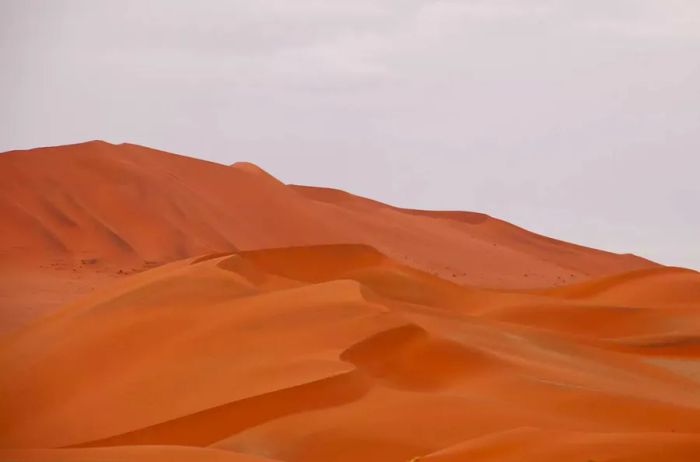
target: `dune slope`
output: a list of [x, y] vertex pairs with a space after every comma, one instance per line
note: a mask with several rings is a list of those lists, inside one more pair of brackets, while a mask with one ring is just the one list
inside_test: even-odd
[[[129, 144], [116, 145], [97, 141], [0, 154], [0, 276], [0, 327], [0, 334], [115, 278], [175, 260], [206, 253], [318, 244], [357, 243], [369, 245], [405, 264], [462, 284], [499, 288], [543, 287], [657, 265], [636, 256], [612, 254], [543, 237], [483, 214], [468, 212], [439, 212], [401, 209], [336, 190], [286, 185], [254, 165], [244, 162], [227, 166]], [[27, 290], [14, 290], [17, 281], [27, 286]]]
[[[523, 319], [507, 322], [497, 317], [517, 305], [567, 305], [571, 290], [516, 292], [466, 287], [409, 267], [365, 245], [337, 244], [233, 252], [186, 259], [131, 276], [68, 305], [0, 341], [0, 395], [12, 398], [0, 402], [0, 446], [24, 460], [50, 460], [65, 451], [66, 460], [106, 448], [161, 447], [214, 448], [218, 451], [284, 461], [407, 461], [411, 460], [534, 461], [591, 455], [594, 460], [646, 460], [663, 450], [667, 461], [685, 461], [700, 454], [700, 381], [653, 361], [678, 359], [677, 352], [626, 351], [612, 338]], [[587, 310], [605, 309], [588, 290]], [[532, 437], [521, 438], [522, 428], [531, 428]], [[43, 452], [24, 448], [70, 448]], [[549, 445], [550, 434], [557, 434], [557, 445]], [[628, 284], [634, 273], [615, 284]]]

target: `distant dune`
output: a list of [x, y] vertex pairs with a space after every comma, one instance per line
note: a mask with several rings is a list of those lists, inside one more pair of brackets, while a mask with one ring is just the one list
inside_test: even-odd
[[135, 146], [94, 143], [0, 154], [2, 313], [5, 332], [0, 338], [0, 461], [42, 461], [391, 462], [691, 462], [700, 459], [700, 272], [661, 266], [631, 255], [618, 255], [550, 239], [476, 212], [405, 210], [332, 189], [284, 184], [251, 163], [225, 166]]
[[[546, 238], [480, 213], [425, 211], [401, 209], [333, 189], [285, 185], [253, 164], [241, 162], [231, 167], [129, 144], [116, 145], [95, 141], [82, 144], [0, 153], [0, 272], [9, 275], [0, 286], [1, 323], [6, 326], [23, 324], [32, 316], [54, 308], [60, 303], [118, 276], [179, 259], [206, 253], [313, 244], [354, 243], [368, 244], [398, 261], [464, 285], [499, 288], [545, 287], [656, 265], [633, 255], [618, 255]], [[12, 288], [25, 285], [20, 294]]]

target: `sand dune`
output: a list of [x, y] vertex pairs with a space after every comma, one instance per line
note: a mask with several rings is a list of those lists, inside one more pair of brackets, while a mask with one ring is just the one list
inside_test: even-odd
[[332, 189], [286, 185], [251, 163], [220, 165], [134, 146], [93, 143], [0, 155], [2, 283], [0, 294], [5, 331], [0, 340], [0, 461], [187, 461], [374, 462], [449, 461], [491, 462], [594, 461], [700, 461], [700, 275], [696, 271], [663, 267], [633, 256], [611, 254], [542, 237], [484, 214], [401, 209]]
[[627, 272], [578, 284], [546, 290], [545, 293], [564, 298], [593, 300], [600, 303], [607, 303], [619, 305], [652, 307], [657, 306], [692, 306], [697, 307], [700, 299], [700, 273], [690, 269], [667, 267], [659, 267]]
[[[525, 426], [592, 436], [546, 448], [528, 441], [522, 454], [583, 454], [590, 447], [594, 454], [648, 454], [670, 443], [681, 454], [695, 454], [697, 440], [679, 435], [700, 433], [700, 382], [649, 361], [644, 351], [624, 352], [595, 336], [549, 326], [493, 319], [498, 305], [533, 299], [565, 304], [571, 299], [550, 294], [486, 290], [461, 286], [399, 263], [368, 246], [347, 244], [297, 247], [217, 254], [183, 260], [130, 277], [75, 302], [7, 337], [0, 345], [0, 394], [16, 398], [1, 403], [0, 445], [9, 448], [36, 447], [131, 447], [135, 445], [206, 447], [284, 461], [406, 461], [426, 454], [429, 461], [454, 445], [471, 457], [471, 441]], [[650, 434], [638, 452], [630, 451], [636, 434]]]
[[[46, 312], [69, 300], [114, 278], [183, 258], [214, 252], [319, 244], [352, 243], [366, 244], [397, 260], [461, 284], [500, 288], [543, 287], [657, 265], [638, 257], [608, 253], [543, 237], [483, 214], [468, 212], [438, 212], [401, 209], [336, 190], [286, 185], [253, 164], [243, 162], [226, 166], [129, 144], [116, 145], [95, 141], [73, 145], [12, 152], [0, 154], [0, 273], [4, 276], [0, 285], [0, 300], [4, 301], [0, 315], [0, 332], [26, 323], [37, 314]], [[37, 281], [31, 290], [16, 292], [10, 280], [17, 277], [25, 281]], [[71, 280], [62, 296], [51, 289]], [[31, 298], [32, 292], [46, 292]]]

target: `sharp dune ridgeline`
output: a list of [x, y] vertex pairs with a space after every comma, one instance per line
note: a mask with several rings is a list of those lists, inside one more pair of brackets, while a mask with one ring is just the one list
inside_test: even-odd
[[606, 252], [544, 237], [479, 212], [405, 210], [335, 189], [285, 184], [251, 163], [222, 165], [130, 144], [91, 143], [0, 153], [0, 461], [25, 461], [418, 462], [689, 462], [700, 460], [700, 273], [663, 266], [633, 255]]

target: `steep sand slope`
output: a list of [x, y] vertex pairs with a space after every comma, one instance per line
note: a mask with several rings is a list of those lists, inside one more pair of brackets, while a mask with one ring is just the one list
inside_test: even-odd
[[414, 266], [465, 282], [496, 286], [517, 286], [548, 285], [564, 279], [613, 273], [652, 265], [640, 258], [603, 252], [545, 238], [481, 214], [465, 212], [431, 212], [399, 209], [337, 191], [284, 185], [251, 163], [239, 163], [229, 167], [128, 144], [116, 145], [98, 142], [0, 154], [1, 222], [3, 259], [14, 257], [24, 260], [34, 256], [43, 261], [47, 255], [93, 261], [168, 261], [207, 252], [340, 242], [365, 243]]
[[[632, 255], [617, 255], [546, 238], [482, 214], [467, 212], [436, 212], [400, 209], [335, 190], [285, 185], [255, 165], [241, 162], [230, 167], [129, 144], [117, 145], [97, 141], [79, 144], [0, 154], [0, 326], [0, 334], [27, 323], [32, 318], [120, 276], [171, 261], [204, 253], [285, 246], [337, 243], [360, 243], [370, 245], [401, 262], [462, 284], [501, 288], [541, 287], [657, 265]], [[17, 283], [28, 289], [18, 291]]]
[[[205, 447], [283, 461], [407, 461], [425, 455], [426, 460], [527, 461], [579, 459], [644, 461], [663, 450], [665, 461], [686, 462], [700, 456], [700, 382], [650, 361], [645, 351], [621, 352], [599, 336], [521, 322], [517, 324], [492, 318], [504, 306], [571, 302], [557, 293], [495, 291], [464, 287], [399, 263], [372, 248], [360, 245], [328, 245], [259, 250], [186, 259], [125, 278], [0, 340], [0, 397], [0, 445], [6, 448], [51, 447], [114, 447], [118, 453], [136, 445]], [[50, 460], [62, 452], [30, 453], [34, 460]], [[535, 428], [533, 437], [518, 437], [521, 427]], [[65, 459], [84, 453], [69, 449]]]
[[[633, 255], [616, 255], [612, 259], [610, 253], [584, 247], [539, 235], [500, 220], [481, 213], [457, 211], [431, 211], [397, 208], [335, 189], [295, 185], [289, 186], [310, 199], [331, 204], [366, 215], [387, 216], [392, 223], [403, 223], [408, 227], [410, 223], [441, 222], [441, 226], [448, 227], [488, 245], [481, 247], [472, 241], [473, 253], [466, 263], [461, 256], [447, 263], [464, 272], [466, 277], [455, 277], [448, 271], [436, 271], [440, 276], [477, 285], [503, 288], [548, 286], [569, 283], [577, 279], [616, 273], [642, 267], [656, 266]], [[424, 258], [429, 261], [435, 248], [428, 247], [414, 251], [412, 258]], [[385, 251], [384, 247], [378, 246], [376, 242], [367, 242]], [[498, 279], [490, 272], [502, 274]], [[520, 258], [521, 254], [527, 255], [527, 261]], [[442, 249], [448, 246], [443, 243]]]

